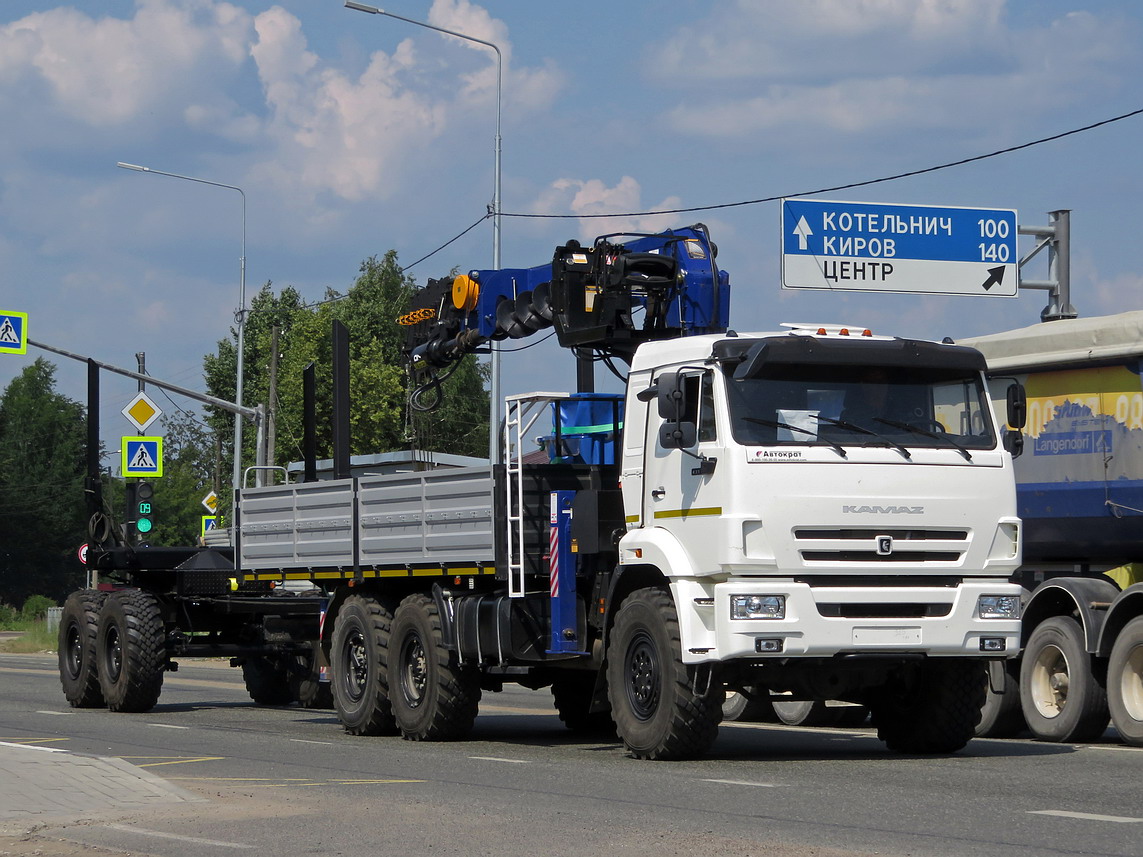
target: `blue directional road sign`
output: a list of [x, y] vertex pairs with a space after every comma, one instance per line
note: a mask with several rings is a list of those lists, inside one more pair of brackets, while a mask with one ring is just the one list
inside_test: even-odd
[[1003, 297], [1015, 297], [1018, 289], [1017, 218], [1015, 210], [883, 204], [786, 198], [781, 204], [783, 289], [847, 290]]
[[146, 476], [157, 477], [162, 476], [162, 455], [163, 437], [130, 437], [124, 436], [122, 442], [121, 475], [126, 476]]
[[25, 354], [27, 350], [27, 314], [23, 313], [0, 310], [0, 354]]

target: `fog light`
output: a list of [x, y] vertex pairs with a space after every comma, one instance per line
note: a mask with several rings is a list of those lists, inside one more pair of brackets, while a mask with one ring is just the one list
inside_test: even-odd
[[785, 595], [730, 595], [731, 619], [737, 620], [758, 619], [785, 619]]
[[756, 638], [756, 652], [761, 653], [779, 653], [783, 651], [783, 646], [784, 640], [781, 638]]
[[985, 652], [1002, 652], [1006, 650], [1006, 638], [980, 638], [980, 651]]
[[1018, 619], [1021, 614], [1020, 596], [1015, 595], [981, 595], [978, 600], [978, 614], [980, 619]]

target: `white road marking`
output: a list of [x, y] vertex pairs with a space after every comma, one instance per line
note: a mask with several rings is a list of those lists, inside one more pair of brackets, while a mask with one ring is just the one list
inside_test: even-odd
[[7, 747], [30, 749], [56, 753], [69, 751], [62, 748], [49, 747], [31, 744], [26, 744], [10, 742], [4, 742], [0, 741], [0, 746]]
[[241, 849], [253, 849], [253, 845], [194, 837], [148, 830], [121, 824], [106, 824], [105, 827], [116, 831], [134, 833], [141, 835], [203, 845]]
[[292, 742], [299, 743], [313, 744], [325, 746], [333, 746], [333, 742], [319, 741], [303, 739], [288, 739]]
[[1029, 814], [1034, 814], [1045, 815], [1084, 820], [1098, 821], [1118, 823], [1143, 823], [1143, 818], [1114, 816], [1061, 810], [1044, 810], [1040, 811], [1029, 811]]
[[183, 730], [191, 729], [189, 728], [191, 727], [178, 725], [158, 723], [150, 723], [146, 725], [154, 727]]
[[72, 715], [72, 711], [64, 711], [44, 710], [34, 712], [40, 714], [56, 716], [68, 716]]
[[1099, 750], [1135, 752], [1143, 752], [1143, 747], [1120, 745], [1088, 745], [1081, 748], [1087, 750]]
[[775, 784], [737, 780], [723, 779], [705, 779], [702, 781], [707, 782], [722, 784], [746, 786], [768, 788], [777, 787]]
[[516, 764], [529, 764], [527, 760], [512, 759], [499, 757], [483, 756], [471, 756], [467, 758], [474, 760], [480, 760]]

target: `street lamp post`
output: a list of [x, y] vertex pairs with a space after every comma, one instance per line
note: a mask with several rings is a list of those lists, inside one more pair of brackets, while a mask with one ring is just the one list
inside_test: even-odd
[[[493, 226], [493, 269], [499, 270], [501, 266], [501, 141], [502, 65], [502, 52], [496, 44], [466, 34], [443, 28], [350, 0], [345, 0], [345, 7], [366, 13], [381, 15], [489, 47], [495, 52], [497, 65], [496, 106], [496, 120], [494, 154], [494, 191], [492, 204]], [[501, 354], [495, 341], [490, 341], [491, 358], [490, 365], [491, 373], [489, 447], [490, 462], [495, 463], [499, 460], [498, 432], [500, 421], [500, 392]]]
[[[245, 253], [246, 235], [246, 199], [244, 191], [239, 187], [195, 177], [172, 173], [133, 164], [118, 162], [118, 167], [135, 171], [165, 176], [237, 191], [241, 195], [242, 205], [242, 236], [240, 266], [240, 296], [239, 307], [235, 317], [237, 325], [237, 347], [236, 404], [241, 406], [243, 398], [244, 370], [244, 333], [246, 310], [245, 287], [246, 259]], [[242, 416], [236, 413], [235, 421], [232, 487], [236, 492], [241, 486], [242, 474], [241, 470]], [[231, 517], [231, 525], [235, 522], [234, 508], [235, 502], [232, 498]]]

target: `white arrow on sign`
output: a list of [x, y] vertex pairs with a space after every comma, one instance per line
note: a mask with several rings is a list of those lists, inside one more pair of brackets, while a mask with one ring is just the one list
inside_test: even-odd
[[813, 233], [804, 215], [800, 217], [792, 233], [797, 235], [799, 240], [799, 250], [808, 250], [808, 237]]

